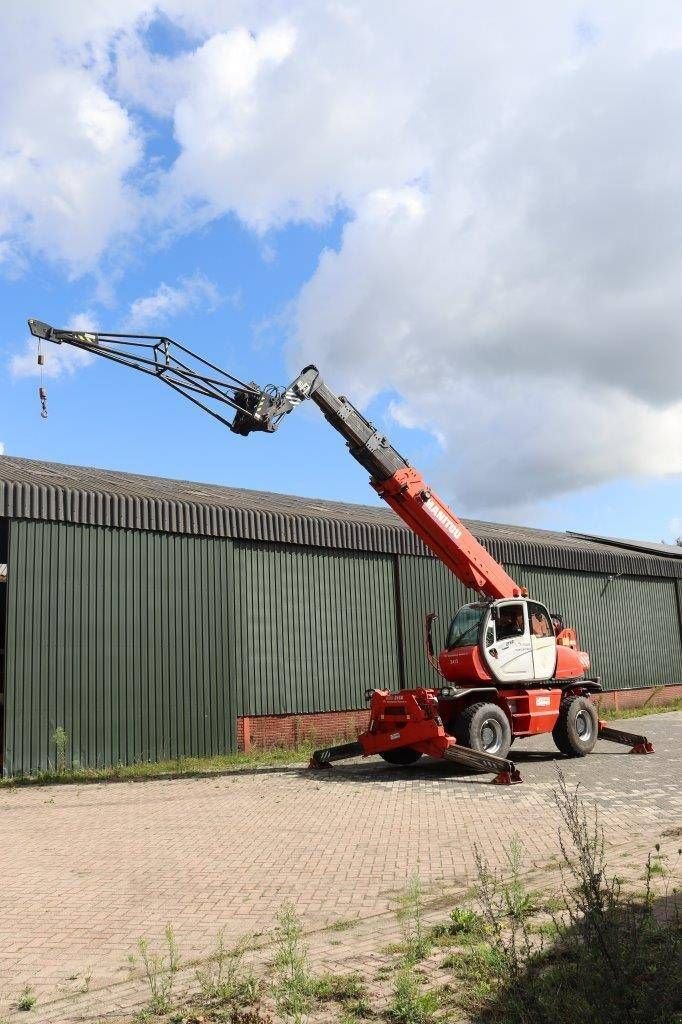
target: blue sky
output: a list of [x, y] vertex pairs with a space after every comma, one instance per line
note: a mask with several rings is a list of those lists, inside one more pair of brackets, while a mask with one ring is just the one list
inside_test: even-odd
[[[286, 384], [295, 372], [285, 354], [286, 308], [315, 269], [321, 249], [338, 245], [341, 216], [323, 227], [299, 226], [285, 229], [263, 242], [228, 216], [167, 246], [152, 249], [127, 270], [116, 288], [116, 304], [103, 309], [93, 300], [98, 286], [90, 275], [76, 282], [65, 281], [63, 273], [43, 261], [16, 278], [0, 282], [0, 330], [6, 400], [0, 419], [0, 432], [7, 454], [60, 462], [367, 503], [378, 501], [365, 476], [314, 407], [301, 409], [284, 421], [278, 434], [237, 437], [197, 409], [148, 378], [99, 359], [77, 371], [46, 379], [49, 417], [41, 420], [37, 375], [17, 375], [9, 370], [12, 357], [29, 346], [37, 360], [37, 341], [27, 340], [26, 318], [35, 317], [57, 326], [67, 324], [76, 310], [95, 308], [97, 326], [103, 330], [125, 330], [124, 319], [135, 299], [155, 293], [163, 282], [177, 283], [201, 273], [214, 284], [219, 295], [215, 310], [196, 308], [145, 325], [141, 330], [164, 332], [245, 380]], [[368, 407], [399, 447], [432, 462], [434, 442], [428, 434], [391, 423], [387, 414], [388, 395]], [[44, 344], [46, 367], [56, 358], [54, 345]]]
[[[362, 472], [314, 407], [297, 410], [274, 436], [237, 437], [150, 379], [101, 361], [65, 367], [61, 352], [47, 346], [49, 418], [41, 421], [25, 321], [33, 316], [50, 322], [167, 333], [243, 378], [285, 384], [304, 362], [316, 361], [329, 382], [355, 399], [461, 515], [661, 541], [682, 532], [682, 405], [678, 230], [682, 154], [672, 138], [680, 112], [671, 98], [653, 120], [637, 114], [682, 63], [642, 15], [590, 21], [583, 6], [522, 4], [516, 24], [493, 2], [501, 37], [513, 33], [505, 60], [475, 19], [436, 2], [431, 28], [415, 23], [410, 5], [397, 4], [389, 29], [378, 7], [350, 4], [355, 16], [340, 23], [334, 4], [167, 2], [158, 7], [132, 0], [105, 14], [73, 0], [37, 24], [15, 8], [3, 44], [3, 93], [18, 99], [0, 114], [0, 438], [6, 454], [359, 502], [376, 500]], [[660, 153], [660, 165], [641, 160], [631, 136]], [[603, 84], [605, 110], [597, 116], [588, 100], [595, 85]], [[14, 58], [29, 42], [38, 58], [27, 70]]]

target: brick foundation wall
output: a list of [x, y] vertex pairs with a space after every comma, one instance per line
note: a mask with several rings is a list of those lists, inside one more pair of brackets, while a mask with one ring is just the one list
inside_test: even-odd
[[237, 722], [237, 733], [238, 749], [245, 750], [252, 748], [290, 747], [306, 741], [324, 746], [334, 741], [353, 740], [367, 727], [369, 720], [369, 711], [364, 709], [337, 712], [294, 715], [238, 717]]
[[610, 691], [599, 695], [598, 702], [601, 707], [610, 710], [623, 710], [642, 707], [646, 705], [664, 705], [682, 697], [682, 684], [661, 687], [647, 687], [617, 691]]
[[[365, 709], [336, 712], [293, 715], [239, 717], [237, 721], [238, 750], [248, 750], [253, 748], [291, 747], [306, 741], [324, 746], [335, 741], [352, 740], [368, 726], [369, 712]], [[682, 685], [671, 685], [664, 687], [647, 687], [628, 690], [607, 692], [599, 696], [598, 702], [601, 707], [611, 710], [622, 710], [650, 705], [663, 705], [682, 697]]]

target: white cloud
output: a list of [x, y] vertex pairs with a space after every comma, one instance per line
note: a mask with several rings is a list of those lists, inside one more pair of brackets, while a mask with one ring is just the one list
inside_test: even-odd
[[76, 274], [93, 267], [112, 240], [130, 230], [135, 223], [137, 198], [126, 179], [139, 160], [143, 150], [132, 117], [107, 91], [105, 82], [109, 67], [107, 51], [111, 35], [133, 24], [143, 4], [122, 2], [106, 16], [88, 10], [81, 0], [65, 5], [47, 5], [31, 0], [21, 4], [4, 5], [0, 92], [6, 100], [0, 106], [0, 234], [5, 262], [23, 262], [26, 253], [38, 253], [65, 264]]
[[[470, 25], [460, 9], [461, 33], [450, 52], [453, 70], [445, 74], [436, 66], [430, 89], [432, 98], [445, 94], [474, 56], [479, 69], [464, 98], [453, 92], [451, 109], [424, 104], [419, 134], [431, 130], [430, 166], [416, 186], [369, 191], [345, 229], [339, 252], [326, 252], [295, 305], [293, 362], [317, 361], [333, 383], [365, 400], [389, 387], [405, 399], [393, 407], [401, 423], [430, 428], [446, 448], [437, 475], [466, 511], [497, 512], [623, 476], [682, 474], [682, 335], [677, 284], [682, 267], [679, 239], [682, 232], [682, 143], [675, 127], [682, 112], [682, 96], [674, 83], [682, 67], [682, 50], [671, 7], [667, 39], [657, 19], [629, 18], [627, 28], [608, 17], [588, 52], [575, 51], [569, 5], [551, 6], [551, 25], [536, 6], [534, 22], [546, 52], [528, 54], [528, 43], [514, 34], [500, 54], [480, 36], [476, 50], [465, 53], [459, 44], [470, 39]], [[529, 5], [518, 27], [527, 32]]]
[[4, 455], [5, 453], [5, 447], [4, 443], [0, 442], [0, 455]]
[[[338, 250], [322, 253], [317, 269], [294, 303], [291, 361], [317, 361], [331, 381], [363, 401], [388, 388], [402, 396], [392, 407], [401, 424], [422, 424], [442, 441], [443, 459], [438, 476], [469, 511], [508, 509], [621, 476], [682, 474], [682, 343], [679, 308], [682, 223], [682, 30], [678, 3], [565, 0], [478, 3], [335, 0], [125, 0], [119, 5], [45, 5], [29, 0], [12, 8], [8, 31], [10, 60], [0, 67], [0, 86], [17, 98], [0, 117], [0, 255], [42, 250], [67, 261], [74, 272], [94, 264], [107, 247], [133, 231], [180, 231], [232, 212], [277, 250], [277, 228], [295, 221], [324, 222], [342, 208], [349, 217]], [[179, 152], [171, 167], [134, 184], [143, 141], [135, 119], [142, 110], [173, 134]], [[129, 321], [140, 326], [194, 307], [185, 281], [134, 302]], [[144, 30], [157, 11], [188, 35], [176, 56], [152, 54]]]
[[[26, 340], [24, 353], [14, 355], [10, 361], [10, 372], [15, 377], [40, 377], [41, 373], [47, 379], [57, 378], [65, 374], [69, 375], [90, 364], [96, 358], [90, 352], [63, 344], [57, 344], [47, 341], [41, 342], [41, 351], [45, 360], [42, 368], [37, 364], [38, 341], [32, 337]], [[83, 311], [73, 315], [65, 325], [65, 329], [76, 331], [98, 331], [99, 327], [95, 314], [90, 311]]]
[[131, 305], [125, 326], [127, 330], [142, 330], [148, 328], [153, 329], [155, 325], [181, 313], [200, 309], [213, 310], [220, 303], [221, 297], [217, 286], [202, 274], [197, 272], [191, 277], [182, 278], [174, 287], [162, 282], [154, 293], [136, 299]]
[[[429, 165], [429, 151], [407, 126], [418, 114], [417, 104], [424, 68], [414, 68], [418, 81], [404, 72], [409, 54], [409, 21], [416, 20], [404, 4], [399, 14], [404, 34], [397, 53], [390, 54], [397, 35], [388, 28], [388, 37], [382, 46], [387, 10], [373, 14], [356, 5], [271, 3], [247, 5], [256, 29], [243, 23], [211, 36], [200, 48], [174, 62], [176, 76], [167, 103], [173, 106], [173, 128], [181, 153], [160, 190], [159, 207], [167, 215], [199, 221], [232, 211], [259, 234], [293, 221], [326, 221], [340, 206], [352, 208], [380, 183], [386, 188], [399, 187]], [[144, 79], [145, 61], [141, 59], [137, 69]], [[180, 96], [175, 95], [178, 81], [185, 83]]]

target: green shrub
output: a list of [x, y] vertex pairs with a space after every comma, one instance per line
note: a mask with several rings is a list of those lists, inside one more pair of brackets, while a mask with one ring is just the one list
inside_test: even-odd
[[440, 1000], [436, 992], [430, 991], [422, 991], [411, 969], [407, 966], [397, 975], [393, 990], [392, 998], [386, 1013], [387, 1018], [394, 1024], [432, 1024], [436, 1013], [440, 1007]]
[[275, 932], [277, 948], [274, 964], [275, 972], [275, 982], [273, 990], [277, 1012], [281, 1019], [289, 1024], [300, 1024], [310, 1007], [310, 992], [312, 987], [306, 947], [302, 943], [302, 927], [293, 907], [290, 903], [284, 903], [278, 914], [278, 924]]
[[[147, 938], [139, 938], [138, 943], [138, 953], [144, 975], [148, 984], [150, 995], [150, 1007], [155, 1014], [164, 1014], [171, 1011], [175, 977], [180, 968], [180, 958], [177, 945], [172, 927], [168, 923], [164, 933], [166, 950], [161, 952], [152, 950]], [[135, 965], [135, 957], [131, 957], [131, 965]]]
[[214, 952], [203, 967], [197, 969], [195, 975], [203, 998], [209, 1002], [240, 1008], [253, 1005], [258, 1001], [260, 992], [259, 984], [253, 973], [243, 968], [243, 956], [251, 944], [248, 938], [243, 939], [232, 949], [226, 948], [224, 940], [224, 931], [218, 933]]
[[17, 1009], [24, 1011], [29, 1011], [33, 1009], [37, 1002], [37, 998], [32, 988], [28, 985], [26, 985], [17, 1000]]
[[432, 944], [430, 935], [426, 931], [424, 925], [424, 888], [419, 878], [414, 876], [400, 895], [398, 901], [397, 917], [402, 929], [405, 946], [405, 957], [407, 962], [414, 963], [424, 958], [430, 952]]

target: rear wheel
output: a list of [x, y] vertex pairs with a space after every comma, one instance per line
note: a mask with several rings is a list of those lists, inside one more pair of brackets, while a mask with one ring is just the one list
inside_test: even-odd
[[457, 718], [454, 723], [454, 735], [459, 743], [474, 750], [505, 758], [511, 746], [512, 738], [510, 723], [507, 717], [500, 707], [491, 703], [477, 703], [466, 708]]
[[594, 749], [598, 732], [598, 714], [595, 706], [587, 697], [575, 696], [562, 700], [560, 706], [559, 717], [552, 733], [555, 744], [560, 751], [567, 756], [574, 757], [586, 756]]
[[380, 755], [388, 764], [404, 766], [413, 764], [421, 758], [422, 753], [408, 746], [382, 752]]

